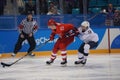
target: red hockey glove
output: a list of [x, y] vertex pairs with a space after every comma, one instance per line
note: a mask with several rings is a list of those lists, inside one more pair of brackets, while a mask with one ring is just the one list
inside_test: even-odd
[[54, 37], [52, 36], [51, 35], [49, 40], [51, 41], [54, 40]]
[[66, 37], [75, 36], [76, 36], [80, 33], [77, 32], [77, 30], [70, 30], [70, 31], [66, 33]]

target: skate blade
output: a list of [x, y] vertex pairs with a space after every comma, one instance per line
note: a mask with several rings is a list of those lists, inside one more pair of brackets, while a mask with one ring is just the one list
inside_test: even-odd
[[52, 65], [52, 63], [50, 64], [45, 64], [49, 66], [50, 65]]
[[81, 63], [79, 64], [74, 64], [77, 66], [84, 67], [86, 65]]
[[67, 64], [61, 64], [61, 67], [67, 67]]

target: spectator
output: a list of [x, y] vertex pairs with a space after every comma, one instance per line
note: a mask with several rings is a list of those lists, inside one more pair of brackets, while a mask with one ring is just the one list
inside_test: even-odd
[[47, 1], [45, 0], [39, 0], [40, 12], [40, 14], [46, 14], [48, 12], [48, 8]]
[[60, 14], [58, 11], [57, 7], [54, 5], [54, 2], [50, 2], [49, 5], [48, 11], [47, 15], [55, 15]]
[[32, 0], [28, 0], [28, 3], [25, 4], [25, 9], [27, 15], [29, 13], [36, 14], [36, 6], [35, 2], [34, 4]]
[[57, 8], [54, 3], [55, 2], [49, 2], [49, 8], [47, 9], [51, 9], [53, 6], [53, 8]]
[[47, 14], [48, 15], [59, 15], [60, 13], [56, 10], [58, 9], [54, 9], [52, 6], [51, 9], [50, 8]]
[[113, 18], [115, 10], [115, 9], [112, 4], [108, 4], [107, 10], [106, 8], [104, 12], [107, 14], [105, 25], [106, 24], [108, 26], [113, 26]]
[[3, 15], [4, 13], [4, 7], [6, 4], [6, 0], [0, 0], [0, 15]]
[[114, 17], [114, 21], [113, 19], [114, 23], [114, 26], [120, 26], [120, 11], [119, 10], [115, 10]]
[[113, 19], [113, 14], [114, 16], [115, 9], [112, 4], [108, 4], [108, 6], [106, 10], [107, 14], [107, 19]]
[[53, 8], [49, 9], [49, 10], [47, 14], [48, 15], [54, 15], [54, 8]]
[[25, 5], [23, 0], [16, 0], [17, 2], [18, 8], [18, 12], [21, 14], [25, 13], [24, 12], [24, 7]]
[[64, 9], [66, 12], [64, 13], [71, 14], [72, 14], [72, 10], [74, 6], [74, 4], [73, 0], [65, 0]]

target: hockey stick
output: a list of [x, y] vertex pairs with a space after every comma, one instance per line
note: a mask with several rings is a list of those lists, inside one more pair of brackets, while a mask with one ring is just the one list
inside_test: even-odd
[[86, 19], [89, 21], [93, 19], [100, 14], [102, 13], [100, 12], [97, 13], [91, 17], [92, 18]]
[[[17, 60], [9, 64], [2, 62], [1, 63], [2, 67], [9, 67], [13, 65], [28, 55], [30, 54], [28, 53], [26, 54]], [[51, 40], [47, 40], [47, 41], [43, 43], [43, 44], [38, 46], [38, 47], [33, 50], [34, 51], [37, 49], [41, 48], [43, 46]]]

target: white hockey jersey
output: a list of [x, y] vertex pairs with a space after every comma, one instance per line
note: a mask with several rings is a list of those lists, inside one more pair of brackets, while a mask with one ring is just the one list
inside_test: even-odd
[[80, 27], [79, 26], [78, 30], [80, 34], [78, 36], [83, 42], [88, 43], [90, 41], [92, 41], [97, 42], [99, 39], [97, 34], [93, 32], [93, 31], [90, 27], [84, 32], [82, 32], [82, 28]]

